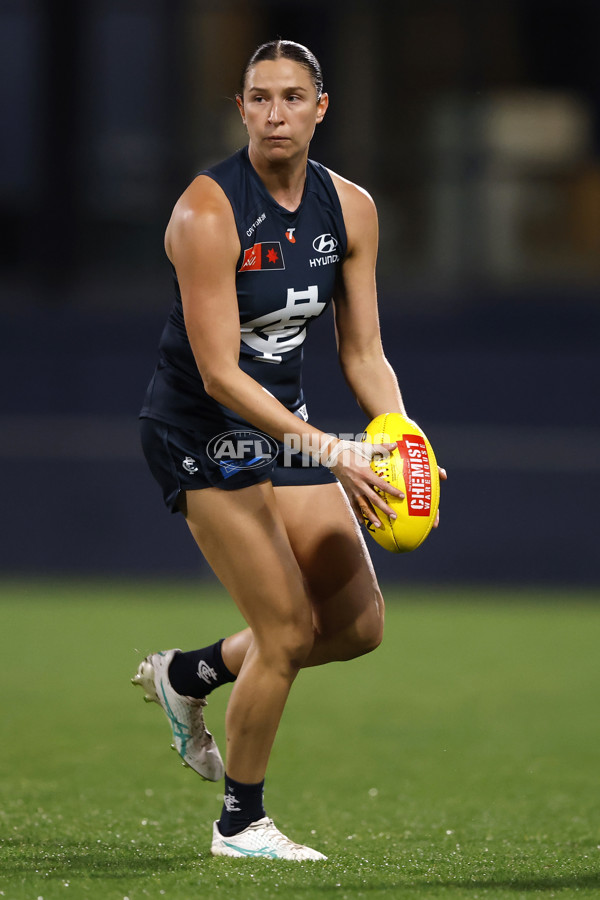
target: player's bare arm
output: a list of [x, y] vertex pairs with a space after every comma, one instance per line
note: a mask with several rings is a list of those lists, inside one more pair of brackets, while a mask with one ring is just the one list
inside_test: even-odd
[[375, 205], [367, 192], [348, 181], [332, 173], [342, 207], [347, 234], [348, 250], [342, 268], [342, 276], [334, 301], [336, 331], [340, 363], [347, 382], [361, 408], [369, 419], [385, 411], [397, 411], [405, 414], [404, 405], [395, 375], [384, 354], [379, 327], [375, 275], [378, 241], [378, 223]]
[[[370, 420], [389, 410], [407, 414], [395, 374], [385, 356], [382, 344], [378, 315], [375, 272], [378, 243], [378, 223], [375, 205], [368, 192], [331, 172], [341, 202], [347, 234], [348, 250], [342, 269], [342, 275], [334, 300], [334, 308], [339, 357], [344, 376], [359, 405]], [[371, 499], [355, 493], [351, 499], [354, 509], [364, 509], [364, 499]], [[440, 468], [440, 478], [446, 480], [446, 471]]]

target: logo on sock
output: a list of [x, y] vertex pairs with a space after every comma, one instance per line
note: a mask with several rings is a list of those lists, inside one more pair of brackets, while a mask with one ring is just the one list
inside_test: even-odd
[[241, 807], [237, 805], [239, 801], [235, 798], [234, 794], [230, 791], [229, 793], [224, 795], [224, 804], [225, 808], [228, 813], [241, 811]]
[[216, 671], [208, 665], [205, 660], [200, 660], [198, 664], [198, 671], [197, 673], [199, 678], [204, 681], [207, 685], [211, 685], [211, 680], [216, 681], [218, 676]]

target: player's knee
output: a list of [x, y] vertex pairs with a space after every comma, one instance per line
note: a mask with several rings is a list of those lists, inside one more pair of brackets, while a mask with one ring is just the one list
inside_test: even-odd
[[263, 653], [270, 662], [271, 666], [286, 677], [294, 677], [307, 659], [314, 645], [314, 630], [311, 621], [305, 622], [288, 622], [281, 626], [272, 634], [266, 637], [263, 643]]
[[344, 632], [342, 638], [343, 653], [345, 659], [350, 659], [365, 655], [375, 650], [382, 643], [384, 622], [383, 611], [383, 603], [371, 606], [368, 612], [360, 617], [348, 628]]
[[383, 620], [380, 620], [369, 632], [365, 637], [363, 641], [364, 652], [369, 653], [377, 649], [380, 645], [383, 639]]
[[314, 643], [314, 630], [311, 623], [299, 625], [287, 627], [281, 637], [280, 648], [284, 658], [287, 664], [291, 670], [297, 672], [303, 665], [312, 650]]
[[381, 643], [383, 636], [383, 623], [374, 622], [362, 627], [356, 628], [348, 638], [347, 645], [348, 658], [355, 658], [359, 656], [365, 655], [377, 649]]

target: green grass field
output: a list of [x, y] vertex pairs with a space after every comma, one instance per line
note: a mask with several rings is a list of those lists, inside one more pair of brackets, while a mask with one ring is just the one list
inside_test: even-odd
[[[281, 863], [263, 860], [217, 860], [208, 855], [212, 820], [219, 815], [221, 785], [205, 783], [178, 764], [165, 716], [128, 683], [141, 656], [154, 649], [202, 645], [242, 625], [227, 596], [212, 585], [177, 584], [4, 582], [0, 588], [0, 633], [2, 637], [2, 691], [0, 725], [0, 897], [16, 900], [68, 898], [197, 900], [264, 898], [459, 898], [600, 897], [600, 597], [584, 592], [389, 589], [386, 639], [375, 655], [302, 673], [295, 685], [275, 747], [267, 783], [266, 807], [284, 832], [329, 854], [327, 863]], [[207, 713], [208, 725], [222, 744], [227, 687], [212, 697]]]

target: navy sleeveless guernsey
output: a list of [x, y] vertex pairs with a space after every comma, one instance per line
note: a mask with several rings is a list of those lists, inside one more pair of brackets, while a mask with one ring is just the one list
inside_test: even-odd
[[[331, 299], [347, 243], [346, 234], [340, 202], [330, 175], [322, 165], [309, 160], [304, 194], [298, 210], [291, 212], [280, 206], [268, 192], [250, 162], [247, 147], [203, 173], [219, 183], [232, 206], [242, 251], [237, 263], [236, 286], [240, 319], [240, 367], [291, 411], [304, 417], [301, 372], [304, 342], [309, 324], [326, 309]], [[186, 431], [208, 436], [230, 428], [249, 426], [248, 422], [210, 397], [204, 389], [186, 333], [179, 286], [174, 270], [175, 299], [159, 344], [159, 360], [140, 414]]]

